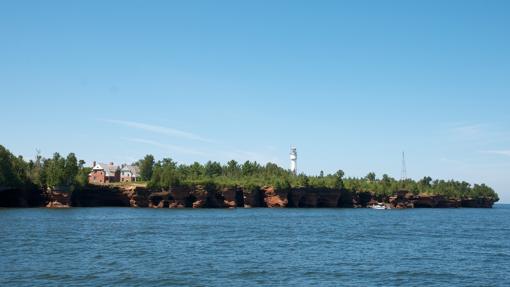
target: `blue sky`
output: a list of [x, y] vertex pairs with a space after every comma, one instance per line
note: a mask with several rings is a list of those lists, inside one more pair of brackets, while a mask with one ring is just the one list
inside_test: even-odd
[[342, 168], [348, 176], [363, 176], [373, 170], [379, 177], [384, 173], [399, 178], [401, 166], [401, 152], [406, 151], [408, 177], [417, 178], [427, 175], [437, 178], [484, 182], [495, 188], [505, 202], [510, 202], [510, 36], [510, 1], [128, 1], [1, 1], [0, 6], [0, 143], [16, 153], [32, 159], [38, 148], [46, 157], [57, 151], [63, 154], [73, 151], [84, 160], [131, 162], [150, 152], [158, 158], [170, 157], [181, 162], [243, 160], [272, 161], [287, 167], [290, 144], [298, 147], [298, 169], [307, 173], [332, 172]]

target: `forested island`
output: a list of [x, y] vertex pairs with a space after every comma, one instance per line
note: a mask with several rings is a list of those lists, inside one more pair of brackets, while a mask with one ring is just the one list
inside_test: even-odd
[[241, 164], [233, 160], [225, 164], [209, 161], [207, 163], [179, 164], [168, 157], [157, 162], [151, 154], [132, 164], [139, 168], [141, 181], [128, 183], [90, 184], [87, 179], [92, 167], [86, 167], [84, 160], [78, 160], [75, 154], [71, 153], [64, 157], [56, 152], [50, 159], [38, 155], [35, 159], [27, 161], [20, 156], [16, 156], [0, 144], [0, 207], [43, 207], [99, 206], [164, 207], [207, 207], [211, 208], [254, 207], [366, 207], [379, 201], [393, 208], [438, 207], [490, 207], [499, 200], [497, 193], [486, 184], [473, 184], [452, 180], [434, 180], [428, 176], [416, 181], [411, 179], [397, 180], [385, 174], [379, 178], [372, 172], [361, 178], [346, 177], [343, 171], [339, 170], [333, 174], [321, 174], [313, 176], [302, 174], [297, 175], [273, 163], [262, 165], [256, 162], [247, 161]]

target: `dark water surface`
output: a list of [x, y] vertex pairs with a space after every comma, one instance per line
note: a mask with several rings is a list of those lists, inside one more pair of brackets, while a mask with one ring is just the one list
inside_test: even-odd
[[84, 286], [228, 286], [251, 285], [274, 286], [282, 285], [313, 286], [390, 286], [394, 285], [417, 286], [510, 286], [510, 205], [497, 205], [492, 209], [421, 209], [399, 210], [339, 209], [243, 209], [227, 210], [195, 209], [75, 208], [62, 210], [44, 209], [0, 209], [0, 286], [40, 285], [61, 286], [77, 285]]

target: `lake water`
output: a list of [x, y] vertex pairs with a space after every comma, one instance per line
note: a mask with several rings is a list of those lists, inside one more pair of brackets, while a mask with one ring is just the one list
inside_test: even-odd
[[236, 286], [243, 285], [282, 286], [286, 285], [307, 286], [390, 286], [394, 285], [417, 286], [510, 286], [510, 205], [497, 205], [492, 209], [420, 209], [398, 210], [340, 209], [237, 209], [229, 210], [195, 209], [76, 208], [62, 210], [46, 209], [0, 209], [0, 286], [58, 285], [63, 286]]

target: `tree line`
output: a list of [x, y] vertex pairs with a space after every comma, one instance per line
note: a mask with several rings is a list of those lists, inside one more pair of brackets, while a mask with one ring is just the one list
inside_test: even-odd
[[54, 153], [51, 158], [44, 158], [38, 154], [34, 160], [25, 161], [23, 157], [14, 155], [0, 144], [0, 187], [7, 188], [58, 188], [62, 187], [68, 190], [72, 190], [86, 185], [91, 168], [85, 167], [83, 160], [78, 160], [74, 153], [69, 153], [65, 158], [58, 153]]
[[[201, 185], [213, 185], [217, 187], [241, 187], [247, 190], [254, 190], [266, 186], [272, 186], [278, 190], [305, 188], [347, 190], [353, 192], [371, 192], [378, 196], [391, 196], [403, 190], [416, 194], [441, 195], [453, 198], [477, 198], [484, 197], [499, 200], [498, 195], [493, 189], [484, 184], [471, 184], [464, 181], [446, 180], [434, 180], [428, 176], [416, 181], [411, 179], [397, 180], [385, 174], [379, 178], [372, 172], [361, 178], [351, 177], [346, 177], [341, 169], [332, 174], [325, 174], [321, 171], [319, 175], [314, 176], [303, 174], [295, 175], [291, 172], [273, 163], [261, 164], [254, 161], [246, 161], [242, 163], [232, 160], [224, 164], [214, 161], [209, 161], [204, 164], [197, 162], [190, 164], [179, 164], [170, 158], [166, 158], [156, 161], [153, 155], [147, 155], [133, 164], [139, 167], [141, 180], [146, 181], [149, 188], [159, 190], [167, 190], [173, 187]], [[25, 188], [31, 187], [46, 188], [65, 187], [71, 190], [86, 186], [91, 168], [84, 166], [86, 162], [77, 159], [74, 153], [69, 153], [65, 158], [56, 152], [51, 158], [44, 158], [38, 154], [34, 160], [25, 161], [21, 156], [15, 156], [4, 147], [0, 145], [0, 187]]]
[[196, 162], [189, 165], [178, 163], [169, 158], [162, 159], [156, 162], [152, 155], [148, 155], [136, 163], [140, 168], [143, 180], [148, 181], [149, 187], [157, 189], [167, 189], [174, 186], [211, 184], [221, 187], [242, 187], [246, 189], [254, 189], [266, 186], [272, 186], [276, 189], [304, 188], [327, 189], [344, 189], [353, 192], [370, 192], [378, 196], [389, 196], [394, 195], [401, 191], [411, 192], [415, 195], [441, 195], [451, 198], [491, 198], [495, 201], [499, 200], [497, 193], [490, 187], [484, 184], [471, 184], [464, 181], [448, 180], [435, 180], [427, 176], [417, 181], [411, 179], [397, 180], [385, 174], [379, 179], [373, 171], [360, 178], [352, 177], [345, 177], [343, 171], [339, 170], [332, 174], [325, 174], [322, 170], [318, 176], [312, 176], [304, 174], [295, 175], [288, 170], [273, 163], [262, 165], [256, 162], [248, 161], [242, 163], [232, 160], [224, 164], [210, 160], [204, 164]]

